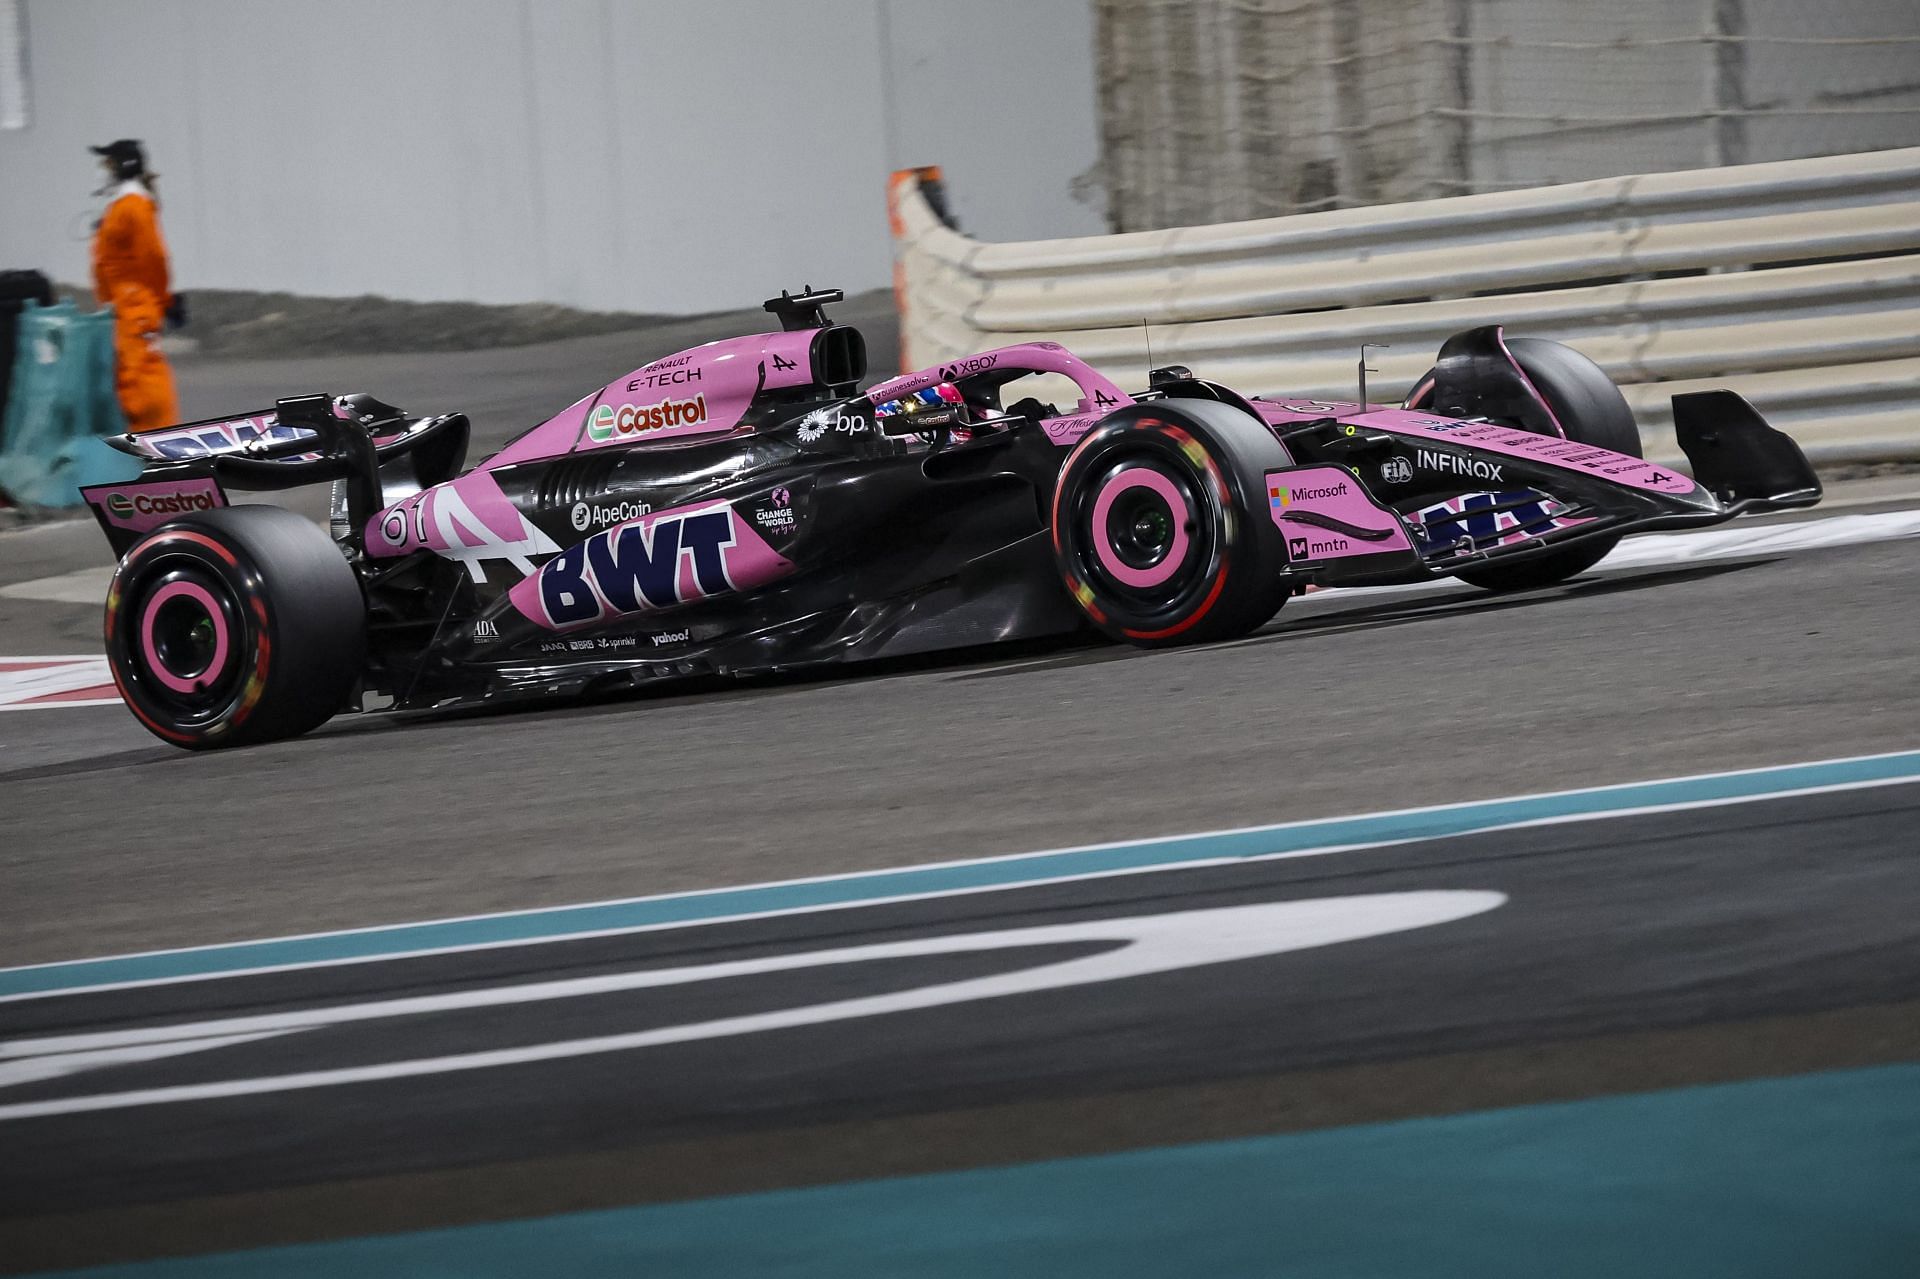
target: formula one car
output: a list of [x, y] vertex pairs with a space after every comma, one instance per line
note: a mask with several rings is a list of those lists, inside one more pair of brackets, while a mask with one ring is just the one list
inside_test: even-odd
[[[1819, 501], [1822, 488], [1799, 448], [1729, 390], [1674, 396], [1674, 425], [1695, 476], [1645, 461], [1626, 401], [1598, 367], [1567, 347], [1480, 328], [1451, 337], [1404, 407], [1244, 395], [1177, 367], [1157, 368], [1134, 395], [1050, 341], [1004, 347], [860, 388], [865, 341], [822, 313], [837, 291], [773, 298], [782, 331], [722, 340], [653, 361], [576, 402], [463, 474], [469, 422], [461, 415], [411, 416], [365, 395], [289, 397], [270, 410], [116, 440], [148, 463], [138, 481], [84, 491], [120, 562], [106, 602], [106, 649], [125, 704], [159, 738], [191, 749], [298, 735], [339, 712], [454, 707], [696, 675], [767, 672], [1092, 629], [1144, 647], [1217, 641], [1249, 633], [1305, 588], [1454, 577], [1495, 591], [1545, 586], [1589, 569], [1627, 532], [1697, 526]], [[275, 505], [228, 505], [228, 490], [278, 490], [321, 481], [333, 484], [332, 534]]]

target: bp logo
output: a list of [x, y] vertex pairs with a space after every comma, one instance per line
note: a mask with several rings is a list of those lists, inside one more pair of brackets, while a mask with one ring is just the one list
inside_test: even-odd
[[1411, 481], [1413, 474], [1412, 466], [1409, 460], [1401, 456], [1394, 456], [1383, 463], [1380, 472], [1383, 480], [1388, 483], [1401, 484]]

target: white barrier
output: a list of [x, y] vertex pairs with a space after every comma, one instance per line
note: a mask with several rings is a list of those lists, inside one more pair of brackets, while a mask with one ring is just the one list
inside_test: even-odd
[[1448, 334], [1483, 323], [1505, 323], [1513, 334], [1562, 339], [1594, 357], [1627, 391], [1654, 456], [1675, 461], [1668, 396], [1723, 384], [1739, 391], [1824, 463], [1920, 455], [1920, 148], [1719, 169], [1615, 178], [1547, 188], [1154, 232], [1011, 244], [982, 244], [950, 230], [929, 202], [917, 170], [896, 174], [891, 189], [904, 360], [915, 368], [983, 348], [1044, 337], [1064, 343], [1123, 385], [1144, 384], [1149, 338], [1154, 362], [1186, 364], [1199, 374], [1252, 391], [1350, 396], [1361, 341], [1392, 344], [1374, 357], [1376, 399], [1405, 394]]

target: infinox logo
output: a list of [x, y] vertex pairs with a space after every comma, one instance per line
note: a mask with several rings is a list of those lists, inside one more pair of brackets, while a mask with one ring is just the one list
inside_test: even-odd
[[1484, 481], [1501, 482], [1503, 478], [1503, 466], [1482, 460], [1424, 449], [1417, 449], [1417, 458], [1419, 466], [1438, 472], [1463, 476]]
[[1311, 501], [1346, 496], [1349, 490], [1346, 481], [1339, 481], [1333, 484], [1316, 487], [1291, 488], [1287, 487], [1270, 487], [1270, 497], [1273, 502], [1283, 507], [1302, 501]]
[[216, 503], [212, 492], [186, 493], [176, 491], [157, 493], [137, 492], [130, 497], [122, 492], [108, 495], [106, 506], [109, 514], [118, 519], [129, 519], [138, 516], [167, 515], [215, 509]]
[[617, 408], [606, 404], [599, 405], [588, 420], [588, 435], [596, 442], [604, 442], [619, 436], [628, 436], [665, 428], [699, 424], [708, 420], [708, 409], [703, 393], [688, 400], [669, 400], [653, 405], [623, 405]]
[[[552, 626], [566, 627], [594, 621], [610, 610], [620, 613], [663, 608], [735, 590], [729, 571], [728, 552], [736, 544], [731, 507], [721, 504], [624, 524], [597, 534], [551, 558], [539, 571], [538, 592], [542, 609]], [[691, 571], [682, 573], [683, 562]]]

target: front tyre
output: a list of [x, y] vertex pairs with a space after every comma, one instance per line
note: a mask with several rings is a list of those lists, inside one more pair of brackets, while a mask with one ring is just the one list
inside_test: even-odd
[[1242, 636], [1269, 621], [1287, 597], [1285, 544], [1266, 513], [1265, 471], [1290, 465], [1292, 460], [1263, 424], [1231, 406], [1200, 400], [1160, 400], [1119, 410], [1084, 437], [1065, 461], [1056, 486], [1051, 522], [1056, 563], [1069, 592], [1096, 627], [1115, 638], [1144, 648], [1210, 642]]
[[144, 537], [123, 557], [109, 588], [105, 625], [107, 655], [116, 685], [135, 718], [158, 737], [185, 749], [208, 749], [267, 741], [308, 732], [341, 708], [363, 670], [366, 650], [366, 609], [357, 578], [338, 549], [316, 525], [282, 508], [248, 504], [174, 520]]

